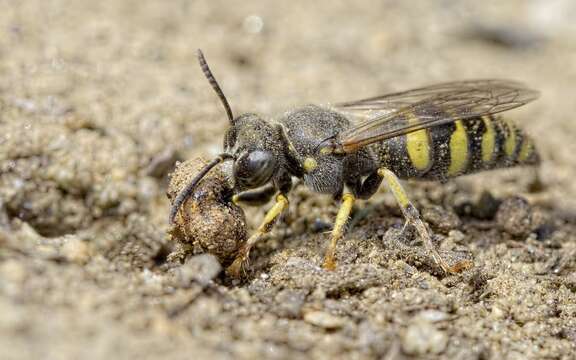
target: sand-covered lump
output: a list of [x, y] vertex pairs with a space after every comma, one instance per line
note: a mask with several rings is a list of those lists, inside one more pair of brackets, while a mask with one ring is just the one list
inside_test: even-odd
[[[216, 167], [204, 177], [189, 199], [185, 201], [177, 215], [171, 233], [173, 239], [179, 243], [181, 249], [191, 248], [191, 253], [194, 247], [218, 257], [220, 261], [226, 263], [233, 259], [242, 243], [246, 241], [247, 232], [245, 215], [242, 209], [231, 201], [232, 191], [228, 180], [220, 168]], [[199, 158], [179, 163], [171, 175], [167, 193], [168, 197], [173, 201], [181, 190], [187, 185], [207, 162]]]

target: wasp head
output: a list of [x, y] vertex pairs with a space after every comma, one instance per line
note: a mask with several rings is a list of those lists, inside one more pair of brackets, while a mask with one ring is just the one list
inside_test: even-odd
[[198, 50], [198, 61], [205, 76], [220, 99], [228, 118], [230, 125], [224, 138], [224, 151], [204, 167], [180, 192], [173, 202], [170, 213], [169, 222], [173, 222], [180, 208], [184, 203], [194, 192], [196, 188], [206, 174], [217, 165], [225, 161], [233, 161], [232, 174], [235, 190], [240, 191], [246, 189], [255, 188], [265, 184], [276, 174], [282, 161], [280, 161], [282, 154], [279, 135], [275, 128], [255, 114], [244, 114], [235, 118], [231, 108], [224, 94], [209, 67], [201, 50]]
[[244, 114], [235, 119], [234, 126], [228, 130], [225, 139], [225, 147], [229, 153], [233, 154], [235, 160], [232, 169], [234, 187], [238, 190], [242, 190], [254, 188], [264, 185], [276, 174], [281, 164], [281, 158], [282, 154], [278, 132], [271, 124], [265, 121], [256, 114]]

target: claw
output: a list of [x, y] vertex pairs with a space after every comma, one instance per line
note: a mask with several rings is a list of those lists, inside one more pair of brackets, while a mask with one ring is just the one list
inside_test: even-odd
[[474, 262], [470, 260], [462, 260], [449, 267], [449, 270], [448, 268], [449, 273], [454, 274], [459, 273], [472, 268], [473, 266], [474, 268]]
[[328, 271], [334, 271], [336, 268], [336, 263], [333, 258], [334, 257], [326, 257], [323, 264], [323, 268]]
[[246, 260], [240, 257], [236, 257], [236, 258], [232, 264], [226, 269], [226, 273], [230, 276], [235, 278], [239, 278], [242, 270], [246, 270], [244, 268], [244, 261]]
[[241, 272], [245, 273], [247, 264], [249, 263], [249, 253], [250, 249], [244, 245], [239, 251], [235, 259], [231, 265], [226, 269], [226, 273], [232, 277], [237, 278], [241, 277]]

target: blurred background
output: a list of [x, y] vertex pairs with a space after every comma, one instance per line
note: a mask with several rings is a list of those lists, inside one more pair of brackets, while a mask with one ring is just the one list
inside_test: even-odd
[[[96, 1], [62, 0], [0, 0], [0, 223], [6, 235], [2, 241], [19, 251], [69, 257], [84, 264], [90, 251], [105, 249], [104, 258], [145, 250], [158, 255], [156, 239], [163, 239], [167, 218], [166, 177], [176, 160], [218, 153], [227, 124], [224, 111], [199, 69], [195, 50], [202, 48], [235, 113], [256, 112], [275, 116], [295, 106], [310, 103], [328, 104], [445, 81], [478, 78], [502, 78], [519, 80], [542, 92], [540, 100], [510, 114], [534, 137], [544, 159], [542, 177], [548, 188], [537, 200], [571, 221], [576, 220], [576, 121], [576, 2], [572, 0], [408, 1], [198, 1], [106, 0]], [[116, 325], [96, 320], [101, 306], [122, 318], [122, 326], [132, 328], [127, 318], [134, 320], [134, 328], [118, 338], [98, 337], [104, 349], [117, 348], [112, 357], [126, 355], [134, 349], [171, 353], [174, 349], [149, 333], [139, 334], [156, 314], [151, 310], [145, 320], [112, 307], [104, 300], [94, 300], [98, 290], [82, 290], [84, 278], [46, 265], [38, 270], [50, 278], [64, 276], [67, 280], [32, 280], [35, 268], [25, 260], [4, 261], [0, 257], [0, 273], [12, 287], [0, 285], [0, 349], [14, 348], [14, 358], [36, 354], [24, 344], [34, 338], [40, 350], [53, 349], [48, 343], [60, 343], [62, 354], [71, 345], [75, 354], [88, 354], [81, 348], [93, 341], [92, 334]], [[524, 180], [506, 172], [461, 180], [497, 192], [512, 193]], [[57, 310], [50, 317], [52, 325], [45, 325], [45, 308], [34, 305], [47, 300], [55, 309], [73, 302], [75, 311], [87, 309], [95, 313], [81, 316]], [[143, 229], [150, 242], [133, 249], [115, 246]], [[91, 246], [66, 249], [67, 236], [94, 239]], [[99, 238], [97, 229], [116, 229], [116, 235]], [[28, 230], [14, 230], [14, 218], [26, 225]], [[77, 306], [72, 291], [86, 291]], [[55, 328], [67, 335], [55, 340], [50, 334]], [[70, 345], [71, 333], [81, 332], [77, 344]], [[113, 289], [123, 289], [128, 282], [114, 282]], [[155, 262], [151, 254], [142, 265]], [[121, 302], [122, 295], [108, 295]]]

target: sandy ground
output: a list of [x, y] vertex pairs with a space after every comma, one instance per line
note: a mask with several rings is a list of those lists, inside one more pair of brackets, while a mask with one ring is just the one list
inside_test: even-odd
[[[3, 359], [246, 358], [341, 358], [576, 359], [576, 170], [575, 163], [576, 5], [572, 0], [488, 1], [372, 1], [256, 2], [0, 0], [0, 347]], [[167, 175], [176, 160], [217, 154], [228, 121], [196, 64], [196, 48], [203, 48], [236, 113], [255, 111], [272, 116], [298, 105], [348, 100], [441, 81], [471, 78], [511, 78], [521, 80], [543, 92], [539, 101], [510, 114], [534, 135], [543, 159], [543, 190], [530, 192], [530, 171], [519, 169], [471, 176], [446, 184], [408, 184], [411, 196], [426, 218], [443, 253], [472, 258], [477, 266], [461, 274], [444, 277], [433, 269], [411, 231], [401, 233], [402, 219], [390, 194], [383, 191], [357, 207], [348, 236], [338, 246], [339, 269], [327, 273], [319, 267], [337, 205], [300, 187], [292, 193], [290, 209], [273, 233], [252, 252], [251, 268], [241, 282], [228, 279], [212, 256], [195, 256], [182, 265], [168, 259], [175, 246], [167, 234]], [[267, 207], [246, 210], [252, 232]]]

